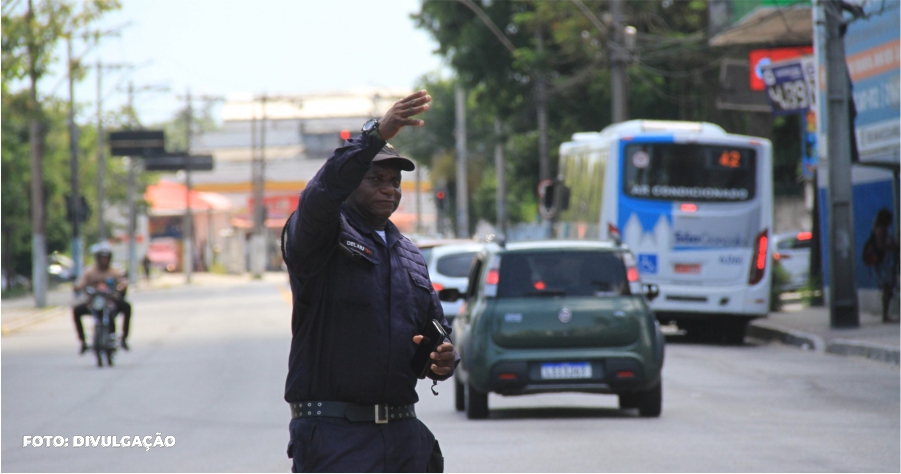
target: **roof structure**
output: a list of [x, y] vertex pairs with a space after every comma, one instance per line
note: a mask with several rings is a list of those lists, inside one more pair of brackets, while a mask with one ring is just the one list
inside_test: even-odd
[[763, 6], [756, 9], [730, 28], [719, 33], [710, 39], [709, 44], [714, 47], [720, 47], [741, 45], [772, 46], [805, 45], [811, 44], [813, 39], [813, 31], [812, 12], [810, 6], [775, 7], [769, 6]]

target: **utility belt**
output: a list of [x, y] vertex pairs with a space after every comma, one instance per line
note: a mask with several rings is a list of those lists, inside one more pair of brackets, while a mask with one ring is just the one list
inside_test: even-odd
[[377, 424], [386, 424], [390, 421], [394, 421], [416, 417], [414, 404], [396, 406], [387, 404], [365, 405], [345, 402], [329, 401], [312, 401], [310, 402], [290, 403], [292, 418], [321, 417], [330, 417], [343, 418], [353, 422], [373, 422]]

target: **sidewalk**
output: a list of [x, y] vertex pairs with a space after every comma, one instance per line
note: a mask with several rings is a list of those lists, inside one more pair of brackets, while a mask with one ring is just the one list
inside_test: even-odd
[[[29, 295], [11, 298], [5, 298], [0, 301], [0, 333], [5, 335], [51, 318], [70, 314], [71, 308], [77, 301], [72, 291], [72, 283], [65, 283], [47, 292], [47, 305], [43, 308], [36, 308], [33, 297]], [[129, 288], [128, 295], [159, 291], [187, 286], [184, 274], [180, 273], [163, 273], [154, 276], [150, 281], [141, 279], [136, 286]], [[251, 281], [251, 276], [247, 274], [241, 275], [228, 275], [197, 272], [193, 274], [191, 285], [197, 287], [239, 284], [243, 282]], [[269, 282], [287, 282], [286, 273], [265, 273], [263, 280]]]
[[837, 329], [830, 326], [829, 306], [804, 308], [797, 311], [769, 313], [769, 317], [753, 321], [748, 327], [747, 336], [756, 339], [780, 342], [807, 350], [847, 356], [858, 356], [899, 366], [899, 339], [901, 339], [901, 328], [898, 323], [882, 323], [881, 316], [865, 313], [859, 315], [860, 326], [856, 328], [845, 328]]

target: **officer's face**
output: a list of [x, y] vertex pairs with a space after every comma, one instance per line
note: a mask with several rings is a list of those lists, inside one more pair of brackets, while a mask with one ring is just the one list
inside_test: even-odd
[[365, 219], [376, 229], [383, 229], [387, 220], [397, 208], [401, 199], [401, 169], [374, 163], [366, 174], [361, 184], [347, 199], [347, 204]]
[[109, 256], [98, 256], [96, 260], [96, 263], [99, 269], [103, 271], [107, 270], [109, 268], [111, 259]]

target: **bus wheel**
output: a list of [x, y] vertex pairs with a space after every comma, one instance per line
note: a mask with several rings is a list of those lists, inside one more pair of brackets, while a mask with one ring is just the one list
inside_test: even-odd
[[727, 344], [741, 345], [744, 343], [744, 339], [749, 321], [745, 319], [741, 319], [737, 320], [733, 320], [723, 321], [720, 332], [723, 341]]

